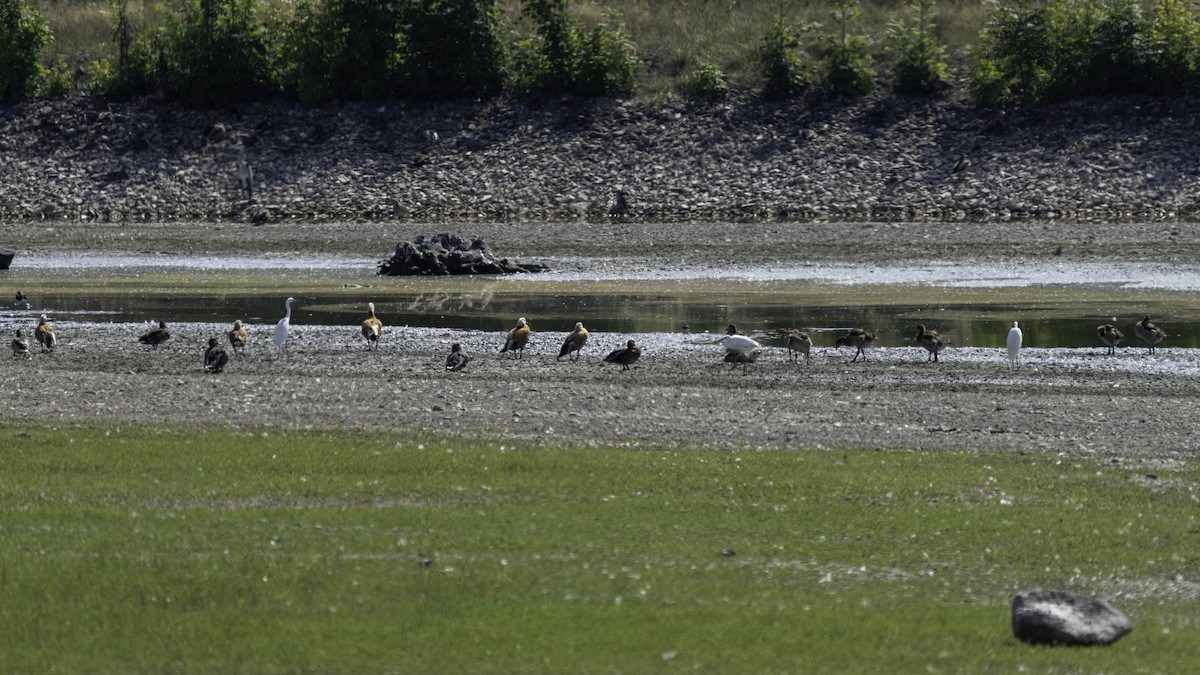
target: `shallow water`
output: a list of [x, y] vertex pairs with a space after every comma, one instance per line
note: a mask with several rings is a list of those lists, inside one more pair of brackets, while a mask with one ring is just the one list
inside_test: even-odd
[[381, 278], [374, 275], [375, 260], [342, 257], [308, 258], [284, 255], [188, 256], [148, 252], [129, 255], [88, 254], [27, 256], [17, 268], [0, 274], [0, 298], [24, 289], [32, 297], [29, 309], [13, 301], [0, 315], [33, 318], [44, 312], [58, 319], [93, 322], [155, 321], [272, 324], [282, 316], [285, 295], [297, 297], [293, 322], [326, 325], [355, 325], [364, 318], [366, 301], [373, 301], [385, 324], [501, 331], [524, 315], [538, 332], [567, 331], [578, 320], [597, 333], [682, 332], [719, 334], [730, 323], [772, 345], [791, 327], [813, 332], [816, 344], [832, 344], [840, 331], [856, 326], [875, 332], [878, 346], [911, 346], [917, 323], [944, 333], [958, 346], [1001, 347], [1012, 321], [1021, 321], [1027, 347], [1097, 347], [1096, 326], [1114, 319], [1134, 346], [1133, 323], [1147, 313], [1168, 331], [1167, 346], [1200, 347], [1200, 267], [1135, 264], [1074, 263], [1062, 261], [1020, 265], [964, 264], [901, 266], [808, 265], [686, 269], [636, 267], [625, 261], [565, 258], [552, 261], [552, 273], [499, 278]]

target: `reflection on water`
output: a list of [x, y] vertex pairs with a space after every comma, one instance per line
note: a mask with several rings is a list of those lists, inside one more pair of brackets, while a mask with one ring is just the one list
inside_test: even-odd
[[[539, 332], [566, 332], [579, 320], [592, 331], [614, 333], [679, 332], [686, 323], [692, 333], [721, 333], [730, 322], [770, 344], [782, 344], [781, 334], [791, 327], [811, 331], [816, 345], [832, 345], [841, 330], [857, 326], [876, 333], [878, 346], [910, 346], [918, 323], [943, 333], [957, 346], [1002, 347], [1013, 320], [1021, 321], [1027, 347], [1100, 347], [1095, 326], [1111, 321], [1097, 307], [1081, 304], [1051, 303], [1037, 310], [994, 303], [931, 305], [874, 305], [801, 307], [802, 298], [741, 291], [733, 303], [723, 302], [710, 293], [674, 292], [665, 294], [516, 292], [497, 293], [488, 288], [466, 292], [400, 292], [363, 289], [363, 298], [348, 296], [343, 288], [338, 293], [297, 295], [293, 323], [357, 326], [366, 315], [366, 301], [373, 300], [384, 324], [486, 330], [506, 330], [522, 315]], [[282, 298], [223, 293], [179, 295], [173, 292], [148, 289], [125, 293], [95, 295], [87, 293], [45, 294], [32, 309], [16, 308], [6, 313], [12, 316], [36, 315], [46, 310], [56, 320], [106, 321], [231, 322], [238, 318], [250, 324], [274, 324], [284, 313]], [[1200, 347], [1200, 318], [1172, 315], [1178, 309], [1138, 305], [1169, 332], [1166, 346]], [[1139, 316], [1119, 316], [1117, 326], [1126, 334], [1126, 346], [1140, 346], [1132, 328]]]

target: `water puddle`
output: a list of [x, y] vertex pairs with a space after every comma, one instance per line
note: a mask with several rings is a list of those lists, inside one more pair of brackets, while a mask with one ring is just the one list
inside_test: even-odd
[[[1169, 332], [1167, 346], [1198, 347], [1200, 338], [1200, 266], [1053, 262], [1021, 265], [951, 263], [914, 266], [791, 265], [711, 268], [637, 268], [627, 261], [554, 259], [551, 273], [498, 278], [381, 278], [374, 275], [375, 260], [344, 257], [313, 258], [287, 255], [210, 256], [147, 252], [127, 255], [93, 254], [26, 255], [22, 265], [0, 275], [0, 317], [33, 319], [43, 312], [57, 319], [90, 322], [156, 321], [272, 324], [282, 316], [285, 296], [296, 296], [294, 322], [324, 325], [355, 325], [366, 316], [366, 302], [373, 301], [381, 318], [389, 325], [477, 330], [503, 330], [524, 315], [538, 332], [566, 332], [578, 320], [594, 331], [613, 333], [674, 333], [719, 334], [731, 322], [773, 344], [791, 327], [821, 333], [861, 327], [876, 333], [878, 346], [910, 346], [918, 323], [939, 331], [961, 347], [1001, 347], [1013, 320], [1021, 321], [1028, 347], [1098, 347], [1095, 327], [1113, 319], [1134, 345], [1133, 324], [1147, 313]], [[29, 308], [8, 299], [18, 288], [32, 296]]]

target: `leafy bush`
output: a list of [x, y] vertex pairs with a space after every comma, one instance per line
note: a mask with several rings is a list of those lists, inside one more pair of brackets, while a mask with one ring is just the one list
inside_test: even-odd
[[788, 24], [780, 14], [772, 24], [759, 51], [759, 58], [764, 84], [764, 95], [770, 98], [787, 98], [803, 93], [811, 85], [812, 77], [811, 72], [801, 58], [801, 35], [813, 29], [815, 24]]
[[1149, 37], [1154, 89], [1161, 93], [1176, 95], [1191, 93], [1198, 89], [1198, 62], [1200, 58], [1200, 18], [1190, 2], [1186, 0], [1156, 0], [1154, 4], [1155, 10]]
[[257, 99], [272, 93], [273, 77], [270, 68], [266, 30], [255, 14], [254, 0], [186, 0], [182, 19], [170, 33], [168, 55], [169, 83], [175, 96], [188, 103], [209, 105]]
[[691, 72], [684, 81], [683, 90], [689, 97], [702, 100], [713, 101], [724, 99], [728, 94], [729, 85], [725, 74], [716, 64], [705, 62]]
[[606, 13], [604, 22], [589, 31], [566, 12], [571, 0], [530, 0], [522, 12], [535, 25], [536, 37], [519, 41], [516, 47], [515, 82], [520, 93], [570, 93], [588, 96], [626, 94], [632, 92], [639, 62], [635, 47], [623, 23], [611, 12]]
[[395, 95], [399, 78], [399, 56], [401, 45], [401, 2], [395, 0], [301, 0], [287, 28], [283, 42], [281, 78], [286, 88], [296, 91], [302, 101], [313, 102], [330, 99], [353, 99], [384, 100]]
[[499, 20], [494, 0], [434, 0], [410, 5], [406, 15], [400, 68], [405, 94], [420, 97], [455, 97], [467, 95], [480, 96], [493, 94], [500, 90], [506, 78], [504, 45], [500, 37]]
[[991, 72], [987, 76], [973, 75], [972, 80], [986, 81], [994, 77], [1004, 81], [991, 83], [985, 87], [994, 93], [1002, 89], [1007, 90], [1006, 97], [1010, 95], [1030, 104], [1039, 103], [1052, 81], [1055, 67], [1056, 45], [1047, 8], [1035, 6], [1031, 0], [1019, 0], [1014, 4], [997, 7], [981, 35], [980, 46], [983, 53], [975, 66], [988, 68]]
[[42, 72], [37, 58], [40, 50], [51, 41], [49, 26], [36, 11], [21, 0], [0, 0], [0, 102], [11, 102], [25, 94], [29, 86]]
[[861, 13], [858, 7], [858, 0], [833, 0], [833, 15], [839, 27], [839, 35], [831, 39], [831, 49], [822, 61], [826, 81], [832, 91], [839, 94], [854, 95], [865, 94], [873, 89], [875, 73], [871, 65], [872, 61], [868, 40], [860, 35], [849, 34], [849, 24], [859, 18]]
[[936, 15], [933, 10], [936, 0], [911, 0], [912, 24], [907, 24], [901, 19], [888, 25], [887, 47], [898, 55], [892, 70], [893, 89], [898, 93], [909, 95], [929, 94], [935, 91], [948, 78], [948, 66], [944, 61], [945, 47], [939, 43], [934, 35]]
[[93, 90], [109, 98], [123, 99], [151, 93], [163, 86], [166, 79], [166, 47], [165, 32], [160, 25], [151, 31], [144, 20], [137, 20], [129, 14], [126, 0], [111, 0], [113, 11], [113, 38], [117, 45], [116, 64], [108, 59], [101, 59], [92, 63], [89, 70]]

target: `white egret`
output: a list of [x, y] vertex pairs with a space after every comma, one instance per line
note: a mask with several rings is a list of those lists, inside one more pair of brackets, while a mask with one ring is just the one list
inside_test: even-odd
[[293, 297], [288, 297], [285, 302], [286, 314], [277, 324], [274, 336], [274, 343], [277, 349], [284, 351], [290, 327], [290, 322], [292, 306], [295, 301]]
[[1018, 361], [1023, 339], [1023, 334], [1019, 326], [1017, 321], [1013, 321], [1013, 326], [1008, 333], [1007, 340], [1007, 356], [1009, 361], [1015, 365]]
[[1147, 316], [1135, 325], [1135, 333], [1140, 339], [1148, 344], [1150, 354], [1154, 354], [1156, 349], [1155, 345], [1162, 341], [1166, 335], [1162, 329], [1149, 321], [1149, 317]]

